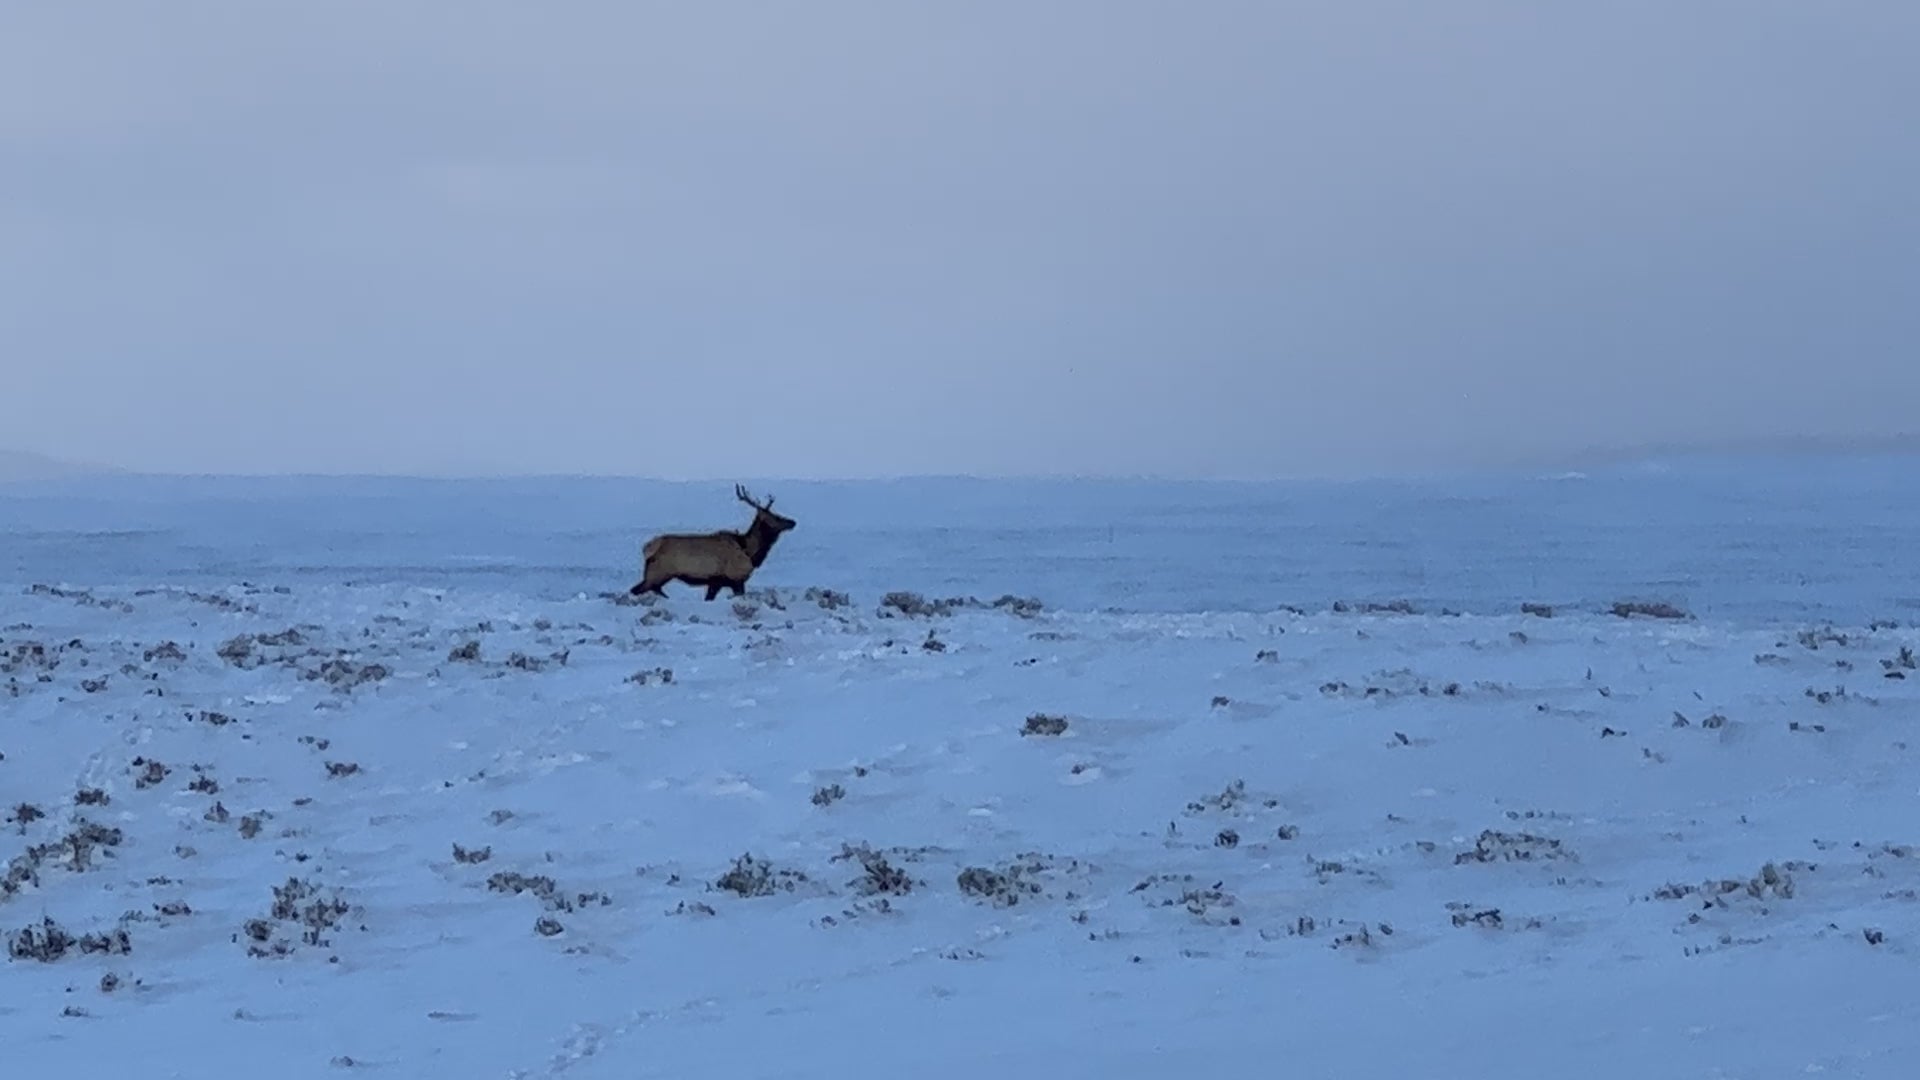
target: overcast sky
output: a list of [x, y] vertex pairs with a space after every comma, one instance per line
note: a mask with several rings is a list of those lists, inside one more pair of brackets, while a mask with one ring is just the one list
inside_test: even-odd
[[698, 4], [433, 0], [266, 4], [79, 0], [0, 6], [0, 446], [164, 471], [570, 472], [699, 477], [977, 473], [1336, 474], [1547, 457], [1584, 446], [1798, 434], [1856, 436], [1920, 430], [1920, 3], [1891, 2], [1327, 3], [1132, 0]]

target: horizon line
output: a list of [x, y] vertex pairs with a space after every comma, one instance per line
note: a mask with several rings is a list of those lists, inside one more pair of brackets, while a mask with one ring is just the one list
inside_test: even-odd
[[1206, 475], [1146, 472], [935, 472], [883, 474], [670, 476], [588, 470], [499, 471], [333, 471], [306, 469], [248, 472], [137, 469], [112, 463], [83, 462], [34, 451], [0, 449], [0, 461], [11, 455], [46, 468], [51, 475], [10, 480], [0, 475], [0, 484], [109, 478], [140, 480], [294, 480], [464, 482], [595, 480], [691, 485], [743, 482], [814, 484], [858, 484], [923, 482], [1016, 483], [1143, 483], [1248, 485], [1280, 483], [1369, 483], [1606, 468], [1652, 463], [1663, 457], [1762, 456], [1827, 456], [1851, 454], [1920, 453], [1920, 432], [1852, 437], [1806, 435], [1592, 447], [1509, 462], [1477, 461], [1444, 466], [1365, 470], [1351, 473], [1290, 473]]

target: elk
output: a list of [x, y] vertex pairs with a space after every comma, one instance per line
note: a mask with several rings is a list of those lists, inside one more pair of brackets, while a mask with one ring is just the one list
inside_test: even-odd
[[648, 540], [643, 547], [643, 579], [629, 589], [635, 597], [650, 592], [664, 597], [664, 585], [672, 579], [706, 589], [705, 600], [712, 601], [724, 587], [736, 597], [743, 594], [748, 577], [761, 565], [781, 535], [796, 526], [795, 520], [772, 511], [773, 497], [756, 501], [742, 485], [736, 485], [736, 497], [756, 512], [745, 532], [725, 530], [702, 534], [660, 534]]

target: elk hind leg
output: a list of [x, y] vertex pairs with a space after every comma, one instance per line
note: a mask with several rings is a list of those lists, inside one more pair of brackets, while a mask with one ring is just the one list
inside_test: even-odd
[[654, 566], [650, 565], [644, 566], [642, 580], [630, 588], [630, 595], [639, 596], [650, 592], [664, 597], [664, 586], [666, 582], [673, 579], [673, 575], [655, 576]]

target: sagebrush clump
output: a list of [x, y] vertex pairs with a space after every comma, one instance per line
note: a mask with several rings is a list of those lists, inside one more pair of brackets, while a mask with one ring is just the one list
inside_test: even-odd
[[1054, 737], [1063, 734], [1069, 727], [1066, 717], [1050, 714], [1037, 713], [1027, 716], [1020, 733], [1024, 736]]

